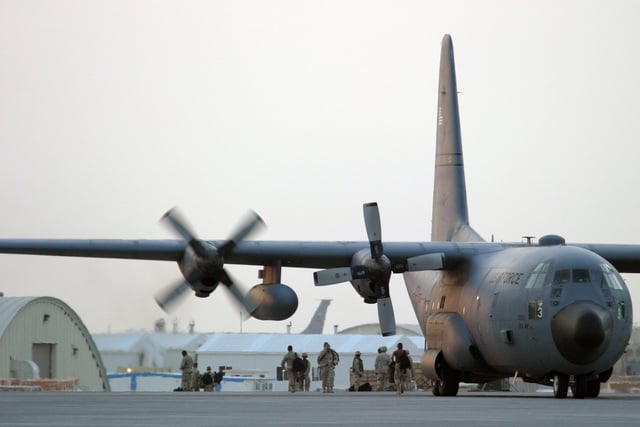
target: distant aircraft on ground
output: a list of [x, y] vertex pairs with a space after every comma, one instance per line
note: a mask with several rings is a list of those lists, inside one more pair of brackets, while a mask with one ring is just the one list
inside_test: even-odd
[[300, 334], [322, 334], [323, 332], [327, 309], [330, 304], [332, 300], [328, 299], [323, 299], [318, 306], [308, 325]]
[[[592, 244], [569, 245], [558, 235], [543, 236], [536, 245], [531, 242], [510, 244], [485, 242], [469, 224], [452, 41], [450, 35], [445, 35], [442, 44], [439, 81], [435, 177], [431, 242], [382, 242], [380, 218], [377, 203], [364, 203], [364, 220], [369, 242], [244, 241], [263, 221], [253, 212], [227, 240], [199, 240], [174, 209], [163, 217], [183, 240], [78, 240], [8, 239], [0, 241], [1, 253], [163, 260], [177, 262], [184, 279], [182, 283], [156, 298], [161, 307], [169, 307], [190, 288], [198, 297], [206, 297], [221, 283], [228, 287], [251, 315], [259, 319], [284, 320], [295, 312], [298, 302], [295, 292], [280, 281], [282, 266], [321, 269], [314, 273], [315, 284], [320, 286], [349, 281], [366, 303], [377, 303], [382, 335], [395, 335], [395, 321], [389, 293], [390, 273], [402, 273], [416, 314], [428, 345], [421, 364], [425, 375], [435, 381], [433, 393], [439, 396], [455, 396], [460, 382], [483, 382], [506, 377], [519, 377], [526, 381], [553, 386], [555, 398], [566, 398], [570, 386], [575, 398], [598, 397], [601, 383], [608, 380], [630, 337], [632, 325], [632, 307], [629, 292], [619, 272], [640, 273], [640, 245]], [[263, 266], [262, 282], [243, 295], [224, 268], [225, 263]]]

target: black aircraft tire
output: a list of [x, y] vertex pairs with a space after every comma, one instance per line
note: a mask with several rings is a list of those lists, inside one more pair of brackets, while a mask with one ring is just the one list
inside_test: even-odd
[[448, 367], [448, 365], [442, 360], [437, 366], [438, 372], [440, 379], [436, 382], [439, 389], [439, 396], [456, 396], [459, 390], [459, 377], [458, 373], [454, 370]]
[[573, 397], [577, 399], [584, 399], [587, 394], [587, 382], [585, 376], [576, 376], [574, 385], [571, 386]]
[[567, 375], [555, 374], [553, 382], [553, 389], [554, 397], [560, 399], [566, 398], [568, 393], [568, 388], [569, 378]]
[[599, 396], [600, 390], [600, 382], [597, 378], [596, 380], [592, 380], [587, 382], [586, 389], [586, 397], [591, 398], [595, 398]]
[[454, 380], [439, 380], [440, 392], [440, 396], [456, 396], [458, 392], [459, 388], [459, 382]]

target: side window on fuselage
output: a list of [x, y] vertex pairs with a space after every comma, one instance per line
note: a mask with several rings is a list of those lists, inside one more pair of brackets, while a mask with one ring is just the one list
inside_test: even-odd
[[530, 289], [536, 288], [540, 288], [544, 287], [547, 283], [546, 279], [551, 268], [551, 263], [539, 263], [532, 271], [524, 287]]
[[601, 283], [601, 287], [613, 289], [620, 290], [624, 289], [624, 284], [621, 278], [614, 268], [609, 264], [601, 264], [603, 275]]

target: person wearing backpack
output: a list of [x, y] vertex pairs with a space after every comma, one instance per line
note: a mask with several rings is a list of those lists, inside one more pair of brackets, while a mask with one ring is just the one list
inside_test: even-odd
[[210, 366], [207, 366], [205, 373], [202, 375], [201, 380], [203, 388], [205, 392], [213, 392], [213, 385], [214, 381]]
[[406, 370], [406, 381], [403, 385], [403, 390], [407, 391], [408, 390], [412, 390], [413, 372], [414, 372], [413, 361], [410, 356], [410, 354], [409, 350], [404, 350], [406, 351], [408, 367]]
[[331, 348], [328, 342], [324, 342], [323, 350], [319, 353], [317, 360], [320, 371], [320, 376], [323, 388], [323, 393], [334, 393], [335, 366], [339, 363], [339, 356], [337, 352]]
[[296, 355], [298, 354], [293, 351], [293, 347], [289, 344], [287, 353], [284, 356], [281, 362], [281, 366], [283, 370], [286, 370], [288, 382], [288, 391], [292, 393], [297, 392], [297, 374], [294, 370], [294, 360], [299, 357]]
[[403, 348], [403, 344], [398, 342], [397, 348], [392, 355], [392, 361], [395, 365], [394, 376], [396, 387], [396, 394], [399, 395], [403, 393], [403, 384], [407, 383], [408, 371], [411, 367], [411, 362], [407, 353]]

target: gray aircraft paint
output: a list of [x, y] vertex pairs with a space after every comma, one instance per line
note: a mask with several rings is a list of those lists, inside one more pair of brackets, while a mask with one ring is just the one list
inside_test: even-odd
[[432, 226], [431, 241], [480, 241], [482, 240], [473, 230], [465, 231], [469, 224], [460, 123], [457, 92], [457, 86], [452, 41], [450, 35], [445, 35], [442, 42], [439, 76], [438, 95], [435, 174], [434, 181]]
[[[450, 271], [404, 273], [404, 279], [416, 313], [426, 338], [427, 348], [444, 352], [444, 359], [450, 367], [464, 372], [460, 378], [466, 381], [480, 381], [519, 374], [535, 381], [547, 377], [555, 371], [575, 375], [605, 372], [619, 359], [630, 338], [632, 317], [630, 296], [626, 288], [614, 289], [598, 284], [603, 281], [601, 267], [609, 263], [598, 255], [581, 248], [555, 245], [547, 247], [520, 247], [471, 257]], [[437, 140], [433, 206], [432, 241], [483, 241], [469, 225], [455, 70], [451, 37], [445, 35], [442, 44], [438, 99]], [[577, 357], [567, 350], [561, 355], [551, 327], [551, 321], [565, 308], [581, 301], [589, 301], [603, 317], [611, 316], [613, 324], [610, 334], [593, 354]], [[593, 280], [589, 285], [572, 283], [554, 286], [525, 288], [535, 267], [544, 262], [552, 262], [554, 271], [584, 269], [589, 271]], [[430, 376], [436, 381], [440, 376], [433, 370]], [[573, 364], [566, 358], [579, 359]], [[429, 363], [428, 357], [422, 362]]]

